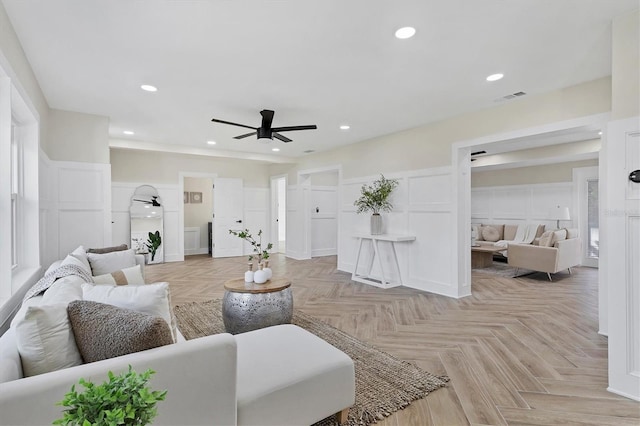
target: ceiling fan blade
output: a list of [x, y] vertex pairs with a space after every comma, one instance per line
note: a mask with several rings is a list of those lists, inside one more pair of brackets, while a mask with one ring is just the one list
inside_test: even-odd
[[243, 127], [256, 130], [257, 128], [246, 125], [231, 122], [217, 119], [214, 118], [210, 120], [213, 122], [214, 122], [231, 125], [242, 127]]
[[133, 201], [136, 201], [148, 204], [153, 204], [153, 202], [149, 200], [145, 200], [133, 199]]
[[263, 118], [261, 127], [265, 129], [270, 129], [271, 127], [272, 122], [274, 114], [274, 111], [270, 110], [263, 110], [259, 112], [261, 114]]
[[280, 133], [273, 132], [272, 135], [274, 137], [285, 143], [292, 142], [292, 140], [286, 137], [279, 134]]
[[272, 130], [276, 132], [290, 131], [301, 130], [310, 130], [317, 129], [317, 125], [302, 125], [300, 126], [293, 126], [281, 127], [273, 128]]
[[258, 133], [256, 132], [250, 132], [252, 133], [242, 134], [244, 135], [235, 136], [234, 139], [240, 139], [255, 135]]

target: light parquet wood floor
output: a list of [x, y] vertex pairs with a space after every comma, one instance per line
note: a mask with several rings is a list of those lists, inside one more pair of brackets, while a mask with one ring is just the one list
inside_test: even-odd
[[[522, 425], [640, 425], [640, 404], [607, 392], [607, 339], [597, 334], [597, 269], [575, 268], [572, 276], [565, 272], [554, 275], [554, 282], [547, 281], [546, 274], [536, 274], [514, 279], [473, 271], [473, 296], [457, 300], [403, 287], [384, 290], [351, 281], [349, 274], [336, 270], [336, 257], [332, 256], [303, 261], [287, 259], [281, 255], [273, 255], [271, 264], [275, 275], [288, 275], [292, 280], [295, 307], [383, 350], [435, 374], [449, 376], [451, 380], [447, 388], [435, 392], [378, 423], [385, 426], [428, 425]], [[223, 297], [223, 282], [241, 276], [246, 267], [246, 258], [213, 259], [206, 256], [188, 256], [185, 262], [150, 265], [146, 268], [147, 282], [166, 281], [170, 283], [174, 305]]]

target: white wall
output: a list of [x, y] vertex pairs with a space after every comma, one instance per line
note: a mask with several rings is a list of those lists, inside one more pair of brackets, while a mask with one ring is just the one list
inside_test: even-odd
[[577, 223], [577, 214], [574, 210], [573, 182], [565, 182], [561, 183], [537, 184], [498, 186], [471, 188], [471, 223], [522, 224], [544, 224], [547, 229], [555, 229], [557, 221], [549, 219], [549, 211], [559, 205], [569, 208], [572, 221], [560, 221], [560, 227], [574, 227], [574, 223]]

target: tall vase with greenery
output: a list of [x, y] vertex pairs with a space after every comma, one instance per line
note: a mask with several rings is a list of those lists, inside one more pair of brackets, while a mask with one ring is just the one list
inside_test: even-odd
[[391, 194], [398, 184], [398, 179], [386, 179], [382, 173], [380, 178], [376, 180], [370, 185], [364, 184], [361, 188], [361, 196], [353, 203], [357, 208], [357, 213], [371, 212], [371, 235], [383, 234], [382, 225], [382, 219], [379, 212], [390, 212], [393, 207], [388, 199]]

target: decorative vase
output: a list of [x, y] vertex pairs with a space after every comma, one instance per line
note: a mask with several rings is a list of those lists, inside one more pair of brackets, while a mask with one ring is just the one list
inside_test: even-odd
[[252, 270], [253, 265], [252, 263], [248, 263], [248, 269], [245, 273], [244, 278], [245, 282], [249, 283], [254, 282], [254, 273]]
[[371, 235], [379, 235], [383, 233], [382, 228], [382, 218], [380, 214], [378, 213], [373, 213], [371, 216]]
[[269, 262], [268, 260], [264, 260], [263, 263], [264, 265], [263, 270], [266, 274], [267, 280], [270, 280], [273, 274], [272, 275], [272, 270], [269, 266]]
[[263, 265], [261, 264], [260, 263], [259, 268], [261, 268], [256, 271], [255, 271], [253, 279], [256, 284], [262, 284], [266, 282], [267, 280], [265, 271], [263, 269]]

